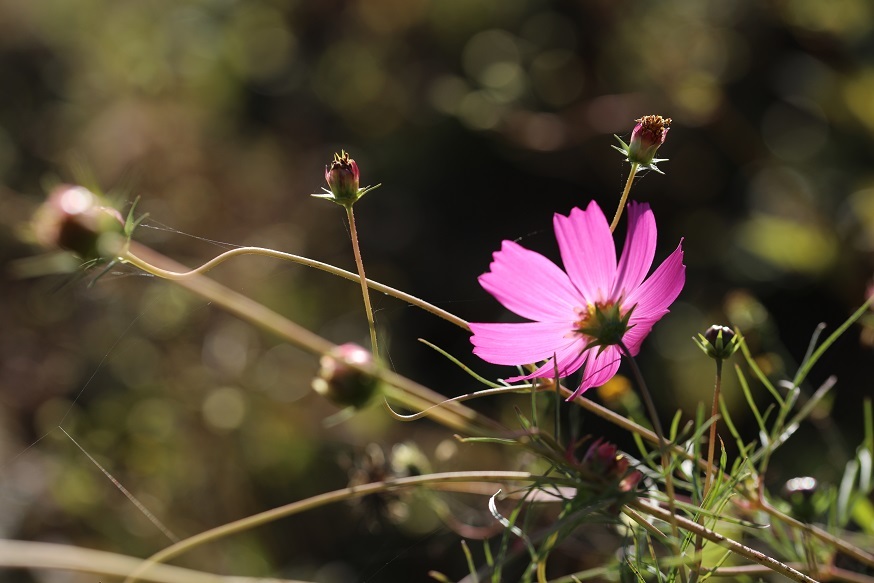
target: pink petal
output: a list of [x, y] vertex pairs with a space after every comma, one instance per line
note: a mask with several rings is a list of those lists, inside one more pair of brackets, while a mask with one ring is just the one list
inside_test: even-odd
[[[586, 343], [582, 338], [577, 337], [573, 343], [555, 352], [558, 362], [558, 367], [559, 377], [563, 378], [575, 372], [585, 363], [588, 351], [584, 350]], [[521, 380], [529, 380], [535, 378], [555, 378], [555, 370], [554, 359], [550, 358], [545, 364], [532, 373], [524, 375], [509, 378], [507, 381], [514, 382]]]
[[[654, 324], [661, 316], [652, 320], [641, 321], [635, 324], [633, 316], [630, 322], [631, 328], [627, 331], [623, 337], [623, 342], [632, 356], [636, 356], [639, 352], [642, 342], [651, 331]], [[662, 315], [666, 314], [669, 310], [665, 310]]]
[[685, 283], [685, 267], [682, 263], [683, 259], [682, 240], [677, 248], [654, 272], [649, 278], [635, 290], [630, 293], [623, 303], [626, 308], [636, 305], [629, 322], [633, 324], [638, 323], [651, 324], [663, 316], [667, 311], [668, 306], [677, 298]]
[[582, 294], [587, 303], [594, 303], [610, 299], [617, 268], [615, 245], [606, 219], [598, 205], [593, 200], [585, 212], [575, 207], [567, 218], [559, 214], [554, 214], [554, 228], [564, 266], [572, 282]]
[[581, 302], [579, 295], [567, 275], [557, 266], [541, 254], [531, 251], [511, 241], [504, 241], [501, 250], [493, 254], [494, 260], [490, 266], [490, 271], [478, 277], [480, 284], [508, 309], [523, 317], [538, 321], [564, 322], [569, 323], [574, 319], [574, 308], [579, 306]]
[[620, 363], [620, 352], [618, 348], [614, 346], [609, 346], [599, 353], [597, 348], [587, 351], [588, 355], [583, 374], [583, 380], [580, 386], [567, 400], [569, 401], [574, 399], [592, 387], [601, 386], [613, 377], [618, 370]]
[[475, 348], [473, 352], [482, 359], [495, 364], [510, 365], [523, 365], [535, 363], [552, 357], [556, 353], [566, 350], [568, 346], [578, 341], [577, 337], [567, 337], [571, 330], [572, 325], [568, 322], [563, 324], [540, 322], [529, 322], [525, 323], [470, 323], [472, 334], [471, 341]]
[[611, 298], [615, 299], [627, 294], [639, 286], [649, 271], [655, 254], [657, 238], [657, 231], [654, 216], [648, 204], [631, 202], [627, 207], [628, 227], [624, 247], [619, 262], [616, 280]]

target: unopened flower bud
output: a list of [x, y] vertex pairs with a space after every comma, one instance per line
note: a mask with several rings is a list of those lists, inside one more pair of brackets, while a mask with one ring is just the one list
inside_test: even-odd
[[588, 465], [594, 471], [598, 473], [611, 473], [620, 458], [617, 454], [618, 450], [614, 444], [598, 439], [589, 448], [584, 456], [582, 461], [584, 465]]
[[358, 197], [360, 173], [357, 163], [349, 157], [348, 153], [344, 151], [339, 154], [335, 154], [334, 159], [331, 164], [326, 166], [325, 171], [325, 178], [333, 195], [339, 201], [354, 202]]
[[730, 357], [739, 348], [739, 338], [731, 328], [725, 326], [713, 325], [703, 335], [699, 333], [699, 339], [692, 338], [696, 343], [706, 354], [712, 358], [721, 360]]
[[312, 194], [316, 197], [328, 199], [342, 206], [351, 206], [366, 193], [379, 187], [379, 185], [360, 188], [360, 173], [358, 165], [344, 150], [339, 153], [335, 153], [333, 161], [325, 167], [325, 179], [329, 188], [323, 188], [324, 193]]
[[336, 347], [330, 352], [322, 356], [320, 360], [320, 369], [317, 376], [312, 382], [313, 389], [336, 404], [345, 407], [361, 408], [367, 403], [377, 390], [378, 380], [371, 375], [361, 371], [350, 365], [365, 366], [370, 366], [373, 361], [371, 352], [355, 344], [348, 343]]
[[628, 458], [619, 451], [616, 445], [598, 438], [588, 449], [581, 462], [583, 466], [594, 474], [602, 477], [609, 481], [617, 481], [621, 491], [626, 492], [633, 490], [642, 478], [642, 474], [636, 470], [630, 471], [630, 464]]
[[667, 159], [659, 159], [655, 158], [657, 150], [665, 141], [672, 119], [655, 115], [648, 115], [636, 120], [637, 124], [633, 130], [630, 141], [627, 145], [622, 139], [616, 136], [622, 146], [614, 148], [626, 155], [627, 161], [638, 165], [642, 168], [648, 168], [660, 172], [656, 164]]
[[51, 192], [46, 202], [38, 209], [33, 222], [34, 233], [38, 242], [47, 248], [59, 248], [70, 251], [85, 259], [93, 259], [101, 256], [100, 239], [106, 233], [121, 234], [124, 230], [124, 219], [116, 209], [101, 205], [97, 196], [82, 186], [60, 185]]

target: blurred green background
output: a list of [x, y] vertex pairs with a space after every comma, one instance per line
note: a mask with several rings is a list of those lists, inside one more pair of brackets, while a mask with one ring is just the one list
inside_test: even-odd
[[[863, 300], [874, 264], [874, 8], [870, 0], [664, 0], [351, 0], [347, 1], [1, 0], [0, 5], [0, 254], [4, 266], [0, 319], [0, 537], [65, 542], [145, 556], [168, 543], [57, 427], [61, 425], [180, 537], [290, 501], [346, 485], [351, 471], [401, 441], [414, 441], [436, 469], [515, 469], [524, 462], [503, 449], [453, 444], [450, 432], [425, 421], [402, 425], [377, 407], [335, 427], [322, 423], [337, 410], [309, 391], [317, 360], [169, 285], [121, 266], [92, 286], [66, 275], [19, 278], [39, 267], [26, 223], [53, 183], [77, 182], [109, 192], [125, 211], [136, 196], [149, 216], [136, 238], [192, 266], [233, 244], [268, 246], [354, 269], [342, 209], [308, 196], [323, 186], [323, 167], [343, 147], [361, 166], [363, 184], [384, 183], [356, 207], [367, 274], [477, 322], [509, 317], [475, 281], [505, 238], [558, 258], [550, 217], [593, 199], [612, 213], [628, 167], [610, 146], [644, 114], [672, 117], [662, 170], [639, 178], [631, 197], [651, 203], [660, 229], [658, 262], [684, 237], [689, 278], [682, 296], [644, 345], [640, 362], [666, 418], [679, 406], [689, 417], [712, 390], [712, 366], [689, 339], [714, 322], [741, 326], [762, 366], [777, 379], [792, 375], [819, 321], [833, 331]], [[415, 498], [377, 516], [360, 505], [340, 505], [291, 518], [195, 552], [179, 563], [229, 573], [361, 582], [424, 580], [432, 567], [459, 579], [465, 571], [457, 534]], [[833, 403], [773, 460], [771, 485], [805, 473], [833, 482], [861, 435], [860, 401], [872, 388], [871, 329], [852, 328], [812, 373], [809, 391], [831, 374], [839, 375]], [[213, 276], [335, 342], [368, 342], [358, 286], [299, 266], [246, 257], [220, 267]], [[424, 336], [492, 378], [512, 374], [473, 358], [466, 333], [390, 298], [375, 297], [378, 323], [394, 369], [451, 396], [474, 390], [475, 383], [416, 339]], [[484, 499], [443, 498], [449, 513], [463, 523], [490, 525]], [[597, 563], [613, 552], [582, 545], [563, 559], [568, 571]], [[725, 394], [750, 440], [756, 435], [730, 373]], [[582, 416], [582, 431], [630, 443], [599, 421]], [[481, 410], [512, 420], [512, 400], [476, 403]], [[35, 580], [21, 572], [3, 580]]]

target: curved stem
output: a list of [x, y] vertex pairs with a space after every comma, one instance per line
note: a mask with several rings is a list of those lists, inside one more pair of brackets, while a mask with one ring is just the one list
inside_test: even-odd
[[473, 471], [469, 472], [451, 472], [401, 478], [349, 487], [318, 495], [243, 518], [200, 533], [168, 547], [146, 559], [135, 572], [125, 579], [125, 583], [133, 583], [139, 579], [153, 566], [179, 556], [197, 547], [230, 535], [239, 533], [276, 520], [340, 501], [353, 499], [386, 491], [423, 485], [453, 482], [488, 483], [513, 482], [538, 482], [546, 479], [527, 472]]
[[355, 219], [352, 204], [345, 205], [349, 223], [350, 233], [355, 260], [359, 275], [366, 316], [370, 332], [372, 351], [375, 359], [379, 360], [379, 354], [376, 330], [374, 318], [368, 290], [367, 280], [365, 274], [362, 256], [360, 250]]
[[621, 195], [619, 204], [610, 227], [611, 234], [615, 231], [623, 211], [635, 176], [640, 164], [632, 162], [628, 177], [623, 191]]
[[[262, 329], [273, 333], [301, 349], [314, 354], [324, 354], [334, 349], [334, 344], [282, 316], [257, 302], [202, 275], [173, 279], [177, 284], [218, 305], [223, 309]], [[363, 366], [349, 361], [348, 366], [372, 376], [397, 389], [391, 392], [391, 397], [401, 405], [417, 411], [446, 401], [444, 396], [405, 377], [377, 365]], [[444, 425], [458, 431], [482, 435], [502, 430], [500, 424], [460, 403], [452, 402], [431, 411], [430, 416]], [[144, 246], [131, 242], [122, 245], [118, 250], [118, 256], [149, 273], [186, 271], [184, 267]], [[124, 249], [129, 243], [130, 249]]]
[[[239, 247], [225, 252], [196, 268], [184, 271], [169, 271], [149, 265], [140, 259], [132, 252], [119, 256], [120, 260], [136, 266], [151, 274], [164, 279], [177, 280], [192, 277], [205, 273], [231, 258], [244, 255], [258, 255], [291, 262], [303, 265], [324, 271], [351, 281], [360, 282], [361, 278], [356, 274], [331, 265], [301, 256], [260, 247]], [[366, 280], [369, 288], [409, 303], [448, 321], [465, 330], [470, 330], [467, 322], [451, 313], [411, 295], [373, 280]], [[131, 242], [131, 248], [136, 247], [136, 243]]]

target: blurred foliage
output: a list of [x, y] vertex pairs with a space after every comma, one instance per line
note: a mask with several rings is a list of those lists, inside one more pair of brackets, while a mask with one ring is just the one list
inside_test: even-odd
[[[337, 459], [360, 454], [371, 444], [414, 440], [438, 469], [513, 467], [523, 462], [483, 446], [446, 446], [447, 432], [426, 422], [400, 426], [377, 408], [332, 428], [321, 423], [334, 411], [308, 391], [317, 362], [169, 285], [118, 267], [91, 286], [64, 275], [21, 280], [13, 274], [55, 269], [37, 261], [25, 223], [52, 183], [64, 180], [107, 191], [125, 206], [138, 196], [148, 217], [136, 238], [190, 265], [206, 260], [226, 243], [270, 246], [349, 268], [353, 261], [341, 213], [307, 196], [322, 186], [323, 166], [341, 146], [357, 158], [364, 183], [384, 183], [357, 212], [368, 275], [478, 321], [506, 317], [475, 281], [504, 237], [556, 256], [549, 228], [551, 215], [596, 198], [604, 209], [614, 206], [627, 169], [609, 146], [643, 114], [663, 114], [675, 120], [663, 153], [667, 176], [645, 175], [631, 195], [651, 202], [660, 224], [660, 257], [685, 236], [689, 280], [681, 300], [644, 345], [641, 362], [665, 414], [709, 399], [712, 370], [690, 339], [713, 323], [740, 325], [769, 375], [791, 375], [818, 321], [834, 327], [861, 303], [874, 263], [874, 8], [869, 0], [762, 2], [754, 0], [577, 1], [509, 0], [150, 0], [1, 0], [0, 15], [0, 251], [5, 270], [0, 307], [0, 536], [65, 541], [146, 556], [168, 542], [57, 428], [60, 424], [180, 537], [311, 494], [344, 486], [349, 476]], [[418, 511], [374, 534], [352, 508], [335, 507], [282, 522], [191, 557], [187, 564], [238, 573], [309, 577], [327, 581], [424, 579], [428, 568], [464, 573], [457, 535]], [[367, 331], [356, 286], [303, 268], [258, 258], [235, 260], [213, 276], [337, 342], [366, 341]], [[507, 375], [472, 358], [466, 334], [388, 298], [377, 298], [377, 315], [395, 368], [451, 396], [472, 389], [469, 379], [414, 339], [425, 336], [484, 373]], [[858, 402], [871, 385], [870, 347], [860, 346], [853, 331], [812, 375], [813, 382], [835, 372], [840, 378], [832, 415], [856, 443]], [[774, 483], [803, 473], [834, 482], [850, 451], [836, 451], [845, 437], [831, 424], [827, 440], [813, 427], [803, 452], [782, 452], [772, 465]], [[448, 500], [458, 521], [490, 523], [485, 505]], [[477, 405], [512, 419], [512, 399]], [[723, 394], [742, 419], [742, 399], [727, 381]], [[583, 432], [610, 432], [600, 422], [585, 418]], [[585, 569], [584, 553], [570, 552], [568, 563]]]

